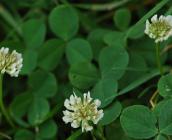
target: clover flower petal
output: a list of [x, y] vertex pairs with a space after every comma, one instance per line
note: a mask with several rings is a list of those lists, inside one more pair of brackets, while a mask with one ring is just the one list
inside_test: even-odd
[[70, 96], [70, 98], [65, 100], [64, 105], [65, 106], [67, 110], [63, 111], [64, 116], [62, 118], [65, 123], [71, 123], [71, 127], [76, 128], [82, 127], [82, 132], [87, 131], [91, 131], [93, 128], [92, 124], [96, 124], [102, 119], [104, 114], [103, 111], [104, 110], [98, 110], [98, 108], [101, 104], [101, 101], [97, 99], [96, 100], [92, 100], [94, 99], [90, 97], [90, 92], [83, 94], [83, 99], [80, 99], [82, 98], [76, 96], [74, 92], [74, 94]]
[[17, 77], [22, 67], [22, 63], [23, 61], [22, 56], [21, 54], [16, 52], [15, 50], [10, 53], [9, 50], [9, 48], [5, 48], [3, 46], [0, 50], [0, 68], [1, 74], [7, 73], [11, 76], [13, 77]]
[[161, 42], [167, 40], [171, 35], [172, 37], [172, 17], [171, 15], [165, 16], [161, 15], [158, 19], [158, 17], [159, 16], [155, 15], [151, 18], [151, 22], [150, 23], [148, 19], [146, 22], [145, 34], [147, 34], [150, 38], [155, 39], [155, 43]]

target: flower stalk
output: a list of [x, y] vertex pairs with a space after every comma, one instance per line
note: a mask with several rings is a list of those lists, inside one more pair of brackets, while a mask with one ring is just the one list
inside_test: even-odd
[[6, 134], [1, 132], [0, 133], [0, 137], [10, 140], [12, 140], [12, 138]]
[[82, 134], [82, 130], [80, 129], [76, 131], [71, 135], [71, 136], [66, 139], [68, 140], [72, 140], [76, 139]]
[[163, 68], [161, 64], [161, 60], [160, 57], [161, 59], [160, 52], [160, 44], [158, 43], [157, 42], [155, 48], [156, 46], [156, 60], [157, 66], [160, 72], [161, 76], [163, 75]]
[[2, 113], [6, 119], [10, 126], [14, 128], [15, 126], [12, 121], [4, 105], [3, 100], [3, 85], [2, 87], [3, 81], [3, 76], [1, 73], [0, 78], [0, 108], [2, 112]]

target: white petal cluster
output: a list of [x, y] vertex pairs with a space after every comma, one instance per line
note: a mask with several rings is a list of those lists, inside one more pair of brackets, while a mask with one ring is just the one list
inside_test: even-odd
[[22, 55], [16, 52], [15, 50], [10, 53], [9, 50], [9, 48], [4, 48], [3, 46], [0, 50], [0, 68], [1, 74], [7, 73], [11, 76], [13, 77], [17, 77], [22, 67], [22, 61], [23, 63]]
[[171, 35], [172, 37], [172, 17], [171, 15], [165, 16], [161, 15], [158, 19], [158, 17], [159, 16], [155, 15], [151, 18], [151, 24], [148, 19], [146, 22], [146, 26], [145, 33], [146, 34], [151, 38], [155, 39], [155, 43], [161, 42], [167, 40]]
[[66, 99], [64, 103], [64, 107], [65, 106], [67, 110], [63, 111], [64, 117], [63, 116], [63, 121], [66, 123], [71, 123], [71, 127], [76, 128], [80, 127], [81, 125], [82, 131], [82, 132], [87, 131], [91, 131], [93, 128], [92, 124], [97, 124], [99, 121], [103, 116], [104, 115], [103, 110], [98, 110], [98, 108], [101, 104], [100, 100], [96, 99], [97, 100], [93, 100], [90, 96], [90, 92], [83, 94], [83, 99], [80, 99], [82, 98], [76, 96], [74, 92], [74, 94], [70, 96], [70, 99]]

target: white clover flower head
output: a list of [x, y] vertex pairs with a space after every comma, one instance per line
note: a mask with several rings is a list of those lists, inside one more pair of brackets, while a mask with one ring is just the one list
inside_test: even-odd
[[16, 52], [15, 50], [10, 53], [9, 50], [9, 48], [5, 48], [3, 46], [0, 50], [0, 68], [1, 74], [7, 73], [11, 76], [13, 77], [17, 77], [22, 67], [22, 63], [23, 61], [22, 56], [21, 54]]
[[155, 43], [161, 42], [167, 40], [171, 35], [172, 37], [172, 17], [171, 15], [165, 16], [161, 15], [158, 19], [158, 17], [159, 16], [155, 15], [151, 18], [151, 24], [148, 19], [146, 22], [145, 34], [147, 34], [150, 38], [155, 39]]
[[82, 100], [81, 98], [76, 96], [74, 92], [74, 94], [70, 96], [70, 98], [65, 100], [64, 105], [65, 106], [67, 110], [63, 111], [64, 117], [63, 115], [63, 120], [67, 125], [67, 123], [71, 123], [71, 127], [76, 128], [80, 127], [81, 125], [82, 131], [82, 132], [87, 131], [91, 131], [93, 128], [94, 127], [90, 124], [96, 124], [101, 120], [104, 115], [103, 110], [98, 110], [98, 108], [101, 104], [101, 101], [97, 99], [95, 100], [93, 100], [90, 96], [90, 92], [86, 93], [84, 93], [83, 98]]

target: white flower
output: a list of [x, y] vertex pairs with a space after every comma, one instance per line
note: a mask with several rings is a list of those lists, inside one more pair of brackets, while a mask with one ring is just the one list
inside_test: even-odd
[[13, 76], [16, 77], [17, 77], [22, 67], [22, 61], [23, 63], [22, 55], [18, 53], [14, 50], [14, 52], [13, 50], [11, 54], [9, 51], [9, 48], [5, 48], [3, 46], [0, 50], [0, 68], [1, 74], [7, 73], [13, 77]]
[[90, 96], [90, 92], [83, 94], [83, 99], [80, 99], [82, 98], [76, 96], [74, 92], [74, 94], [70, 96], [70, 98], [65, 100], [64, 105], [65, 106], [67, 110], [63, 111], [64, 117], [63, 116], [63, 121], [66, 123], [71, 123], [71, 127], [75, 128], [82, 127], [82, 132], [86, 131], [90, 131], [94, 128], [93, 127], [91, 124], [91, 123], [96, 124], [98, 123], [101, 118], [102, 120], [103, 114], [104, 116], [103, 110], [98, 110], [98, 108], [101, 104], [100, 100], [96, 99], [97, 100], [93, 100]]
[[172, 17], [171, 15], [165, 16], [161, 15], [158, 19], [158, 17], [159, 16], [155, 15], [151, 18], [151, 24], [148, 19], [146, 22], [146, 26], [145, 33], [146, 34], [151, 38], [155, 39], [155, 43], [161, 42], [167, 40], [171, 35], [172, 37]]

